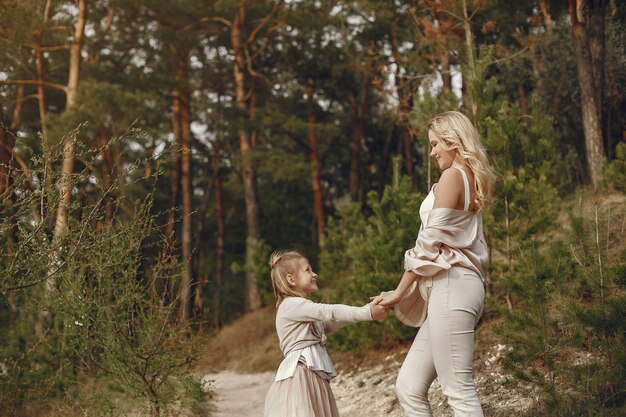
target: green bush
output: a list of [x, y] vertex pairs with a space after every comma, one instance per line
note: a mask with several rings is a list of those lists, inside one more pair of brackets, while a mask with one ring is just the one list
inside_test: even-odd
[[[88, 167], [97, 166], [99, 150], [87, 151], [79, 146], [77, 159], [89, 162], [69, 179], [74, 186], [93, 186], [92, 200], [74, 200], [69, 210], [68, 232], [57, 239], [51, 239], [50, 229], [59, 197], [56, 185], [60, 180], [58, 172], [45, 170], [47, 166], [60, 160], [61, 153], [53, 151], [45, 158], [31, 160], [30, 172], [21, 172], [14, 183], [17, 197], [0, 205], [0, 217], [7, 220], [0, 225], [0, 239], [6, 239], [14, 225], [12, 242], [10, 256], [3, 256], [0, 262], [0, 315], [0, 338], [6, 342], [0, 352], [0, 361], [5, 371], [0, 374], [0, 415], [36, 415], [40, 413], [95, 415], [124, 415], [144, 409], [153, 416], [179, 414], [181, 406], [198, 409], [201, 383], [191, 368], [199, 351], [191, 325], [180, 323], [177, 296], [182, 268], [173, 257], [153, 256], [164, 248], [153, 213], [152, 194], [139, 201], [133, 201], [124, 187], [135, 185], [141, 163], [126, 165], [117, 185], [111, 189], [104, 189]], [[117, 207], [124, 207], [107, 220], [104, 198], [114, 194]], [[32, 184], [32, 178], [46, 178], [37, 186]]]
[[615, 159], [607, 164], [605, 167], [604, 180], [609, 189], [612, 189], [621, 192], [626, 192], [626, 142], [621, 142], [616, 146], [615, 155]]
[[581, 201], [578, 209], [570, 210], [572, 225], [560, 239], [552, 238], [535, 241], [532, 250], [519, 253], [507, 277], [506, 284], [516, 302], [511, 310], [501, 309], [504, 319], [500, 332], [511, 349], [504, 362], [515, 376], [543, 389], [540, 404], [527, 415], [583, 416], [606, 415], [622, 415], [626, 406], [626, 347], [623, 314], [626, 304], [626, 291], [621, 277], [626, 269], [626, 248], [620, 226], [626, 214], [623, 210], [612, 211], [594, 204], [593, 210], [584, 209]]
[[[411, 192], [411, 183], [408, 177], [398, 178], [399, 167], [396, 162], [396, 179], [392, 185], [386, 186], [381, 197], [374, 192], [369, 192], [367, 200], [367, 210], [370, 214], [363, 214], [358, 203], [343, 201], [338, 208], [338, 220], [329, 222], [326, 239], [326, 250], [321, 254], [320, 281], [324, 289], [320, 295], [322, 301], [335, 303], [339, 302], [352, 305], [362, 305], [370, 302], [369, 297], [377, 295], [383, 290], [391, 290], [395, 288], [403, 272], [403, 256], [405, 251], [413, 246], [420, 226], [419, 211], [422, 195]], [[369, 323], [346, 327], [337, 332], [330, 340], [333, 345], [342, 349], [360, 349], [412, 338], [415, 334], [416, 329], [405, 326], [390, 316], [381, 323]]]

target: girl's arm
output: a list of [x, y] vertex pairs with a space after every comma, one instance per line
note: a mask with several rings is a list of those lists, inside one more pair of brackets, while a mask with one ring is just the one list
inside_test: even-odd
[[283, 302], [285, 310], [284, 315], [293, 321], [297, 321], [306, 322], [311, 321], [334, 322], [343, 322], [347, 324], [354, 323], [361, 321], [369, 321], [373, 320], [370, 304], [367, 304], [361, 307], [351, 306], [340, 304], [330, 304], [316, 303], [310, 300], [300, 297], [290, 297]]
[[[368, 304], [372, 319], [376, 321], [382, 321], [387, 313], [388, 307], [380, 305], [378, 301], [373, 301]], [[353, 322], [339, 321], [325, 321], [324, 323], [325, 333], [329, 333], [344, 327], [352, 323]]]

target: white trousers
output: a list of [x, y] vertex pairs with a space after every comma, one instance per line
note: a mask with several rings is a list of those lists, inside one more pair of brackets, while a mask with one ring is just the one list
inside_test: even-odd
[[484, 417], [472, 376], [474, 329], [481, 315], [485, 296], [484, 286], [479, 276], [472, 270], [460, 267], [454, 267], [447, 271], [443, 271], [433, 277], [422, 278], [422, 285], [427, 285], [429, 295], [426, 321], [421, 326], [402, 366], [396, 382], [396, 391], [400, 404], [408, 417], [433, 416], [428, 399], [428, 390], [435, 377], [439, 376], [443, 392], [447, 397], [455, 417]]

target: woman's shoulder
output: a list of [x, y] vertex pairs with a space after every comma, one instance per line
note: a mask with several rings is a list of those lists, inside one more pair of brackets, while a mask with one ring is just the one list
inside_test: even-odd
[[450, 167], [442, 171], [438, 184], [453, 185], [458, 185], [463, 186], [463, 175], [460, 168]]
[[[451, 198], [458, 197], [460, 196], [464, 189], [464, 184], [461, 172], [458, 169], [450, 167], [443, 171], [437, 184], [434, 190], [435, 196], [439, 198], [445, 195]], [[457, 203], [455, 199], [453, 203]]]

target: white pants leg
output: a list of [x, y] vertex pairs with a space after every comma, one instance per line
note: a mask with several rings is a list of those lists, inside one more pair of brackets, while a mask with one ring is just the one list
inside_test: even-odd
[[474, 272], [465, 268], [454, 268], [427, 279], [432, 280], [432, 286], [429, 290], [428, 312], [426, 320], [420, 329], [400, 371], [396, 385], [396, 390], [399, 401], [407, 417], [432, 416], [427, 398], [428, 389], [437, 374], [439, 377], [443, 392], [448, 398], [448, 402], [456, 417], [482, 417], [483, 413], [473, 381], [472, 375], [474, 328], [481, 314], [485, 296], [483, 283]]

